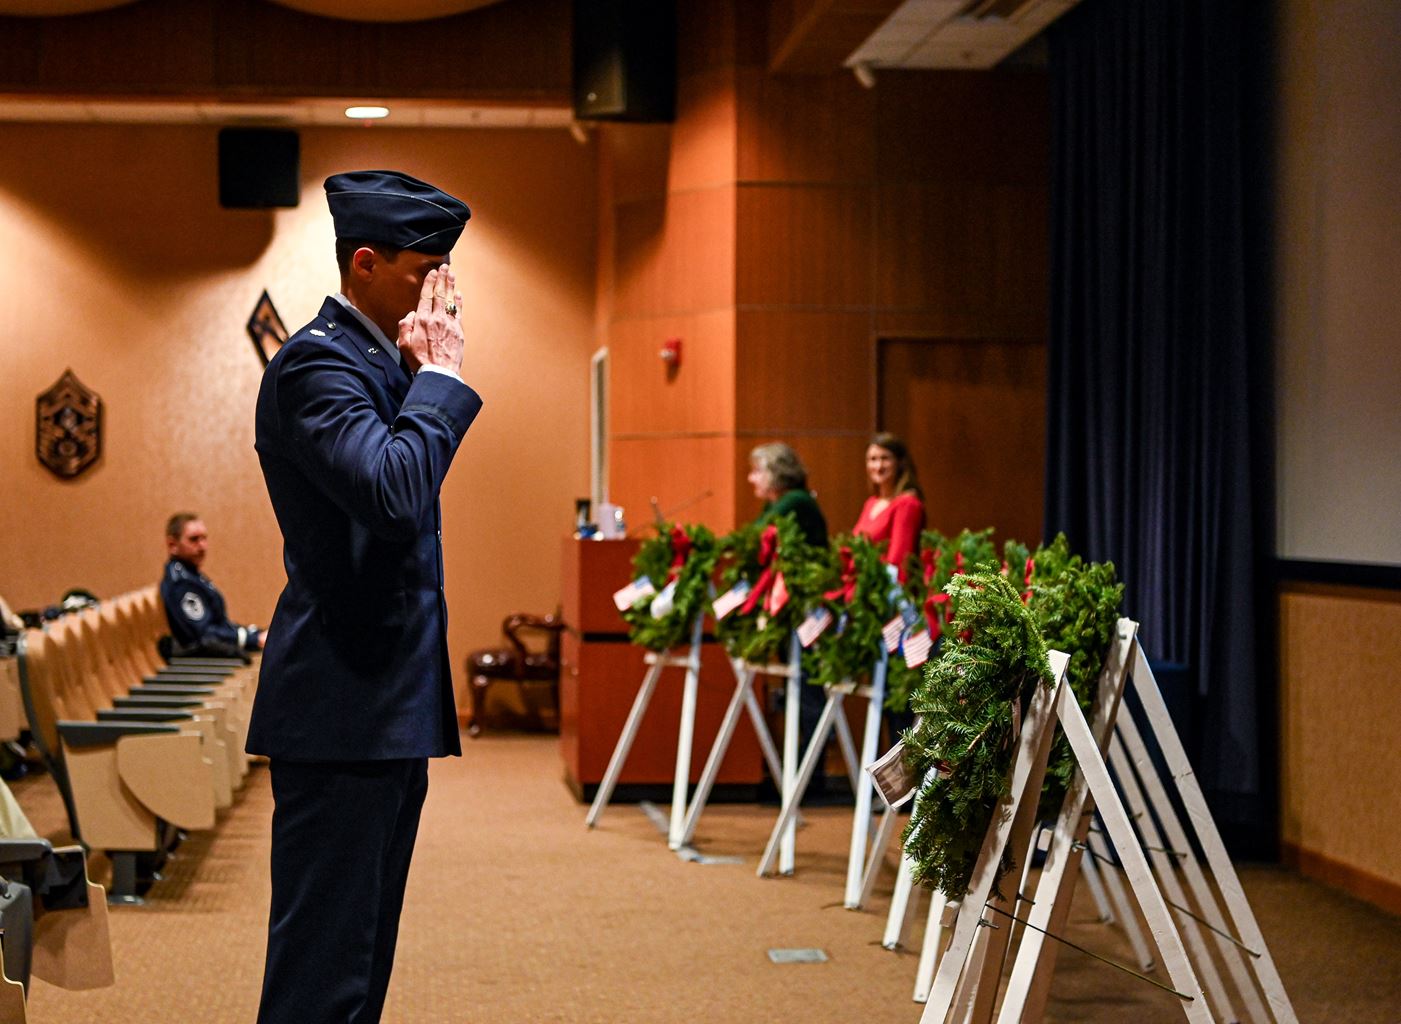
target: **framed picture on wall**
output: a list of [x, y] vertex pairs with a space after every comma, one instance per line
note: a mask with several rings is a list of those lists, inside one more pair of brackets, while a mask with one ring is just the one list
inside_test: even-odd
[[247, 330], [263, 366], [266, 367], [272, 357], [288, 339], [289, 333], [275, 307], [266, 288], [257, 303], [247, 323]]

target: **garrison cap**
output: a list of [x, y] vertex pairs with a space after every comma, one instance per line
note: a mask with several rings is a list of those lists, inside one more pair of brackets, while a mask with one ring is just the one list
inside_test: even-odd
[[324, 184], [337, 238], [378, 242], [398, 248], [433, 254], [446, 254], [453, 248], [471, 215], [466, 204], [427, 183], [400, 172], [381, 170], [368, 170], [337, 174], [327, 178]]

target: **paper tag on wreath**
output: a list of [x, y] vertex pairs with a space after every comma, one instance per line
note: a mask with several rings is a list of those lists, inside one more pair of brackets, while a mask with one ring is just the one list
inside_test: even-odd
[[765, 604], [765, 609], [770, 616], [777, 615], [787, 603], [790, 596], [783, 573], [778, 571], [775, 576]]
[[752, 587], [748, 581], [741, 580], [728, 590], [713, 601], [712, 608], [715, 618], [720, 621], [744, 603]]
[[803, 648], [809, 648], [830, 625], [834, 621], [831, 613], [825, 608], [820, 607], [815, 609], [800, 623], [797, 632], [800, 643]]
[[906, 624], [902, 616], [897, 615], [882, 627], [882, 637], [888, 653], [893, 653], [899, 648], [901, 640], [906, 628]]
[[931, 635], [927, 629], [906, 636], [902, 644], [905, 661], [908, 667], [912, 669], [918, 668], [928, 661], [933, 642]]
[[883, 799], [890, 808], [897, 808], [906, 802], [915, 793], [916, 781], [904, 761], [905, 746], [902, 740], [865, 769], [871, 776]]
[[627, 610], [639, 601], [656, 593], [656, 589], [648, 577], [642, 576], [630, 583], [613, 594], [613, 601], [620, 612]]
[[671, 580], [653, 599], [650, 606], [651, 617], [655, 620], [660, 620], [670, 614], [674, 610], [675, 594], [678, 580]]

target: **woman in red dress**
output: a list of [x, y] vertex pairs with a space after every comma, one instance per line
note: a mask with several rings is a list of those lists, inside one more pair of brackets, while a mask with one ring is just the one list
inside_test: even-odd
[[885, 561], [897, 567], [902, 581], [906, 578], [911, 558], [918, 550], [920, 534], [925, 524], [925, 510], [914, 464], [903, 441], [891, 433], [879, 433], [871, 440], [866, 452], [866, 470], [872, 493], [864, 504], [853, 532], [876, 543], [888, 542]]

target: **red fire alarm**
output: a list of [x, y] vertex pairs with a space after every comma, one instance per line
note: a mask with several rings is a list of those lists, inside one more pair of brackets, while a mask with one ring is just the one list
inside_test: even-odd
[[660, 357], [667, 366], [668, 370], [674, 371], [681, 365], [681, 352], [682, 340], [678, 338], [670, 338], [663, 341], [660, 351]]

